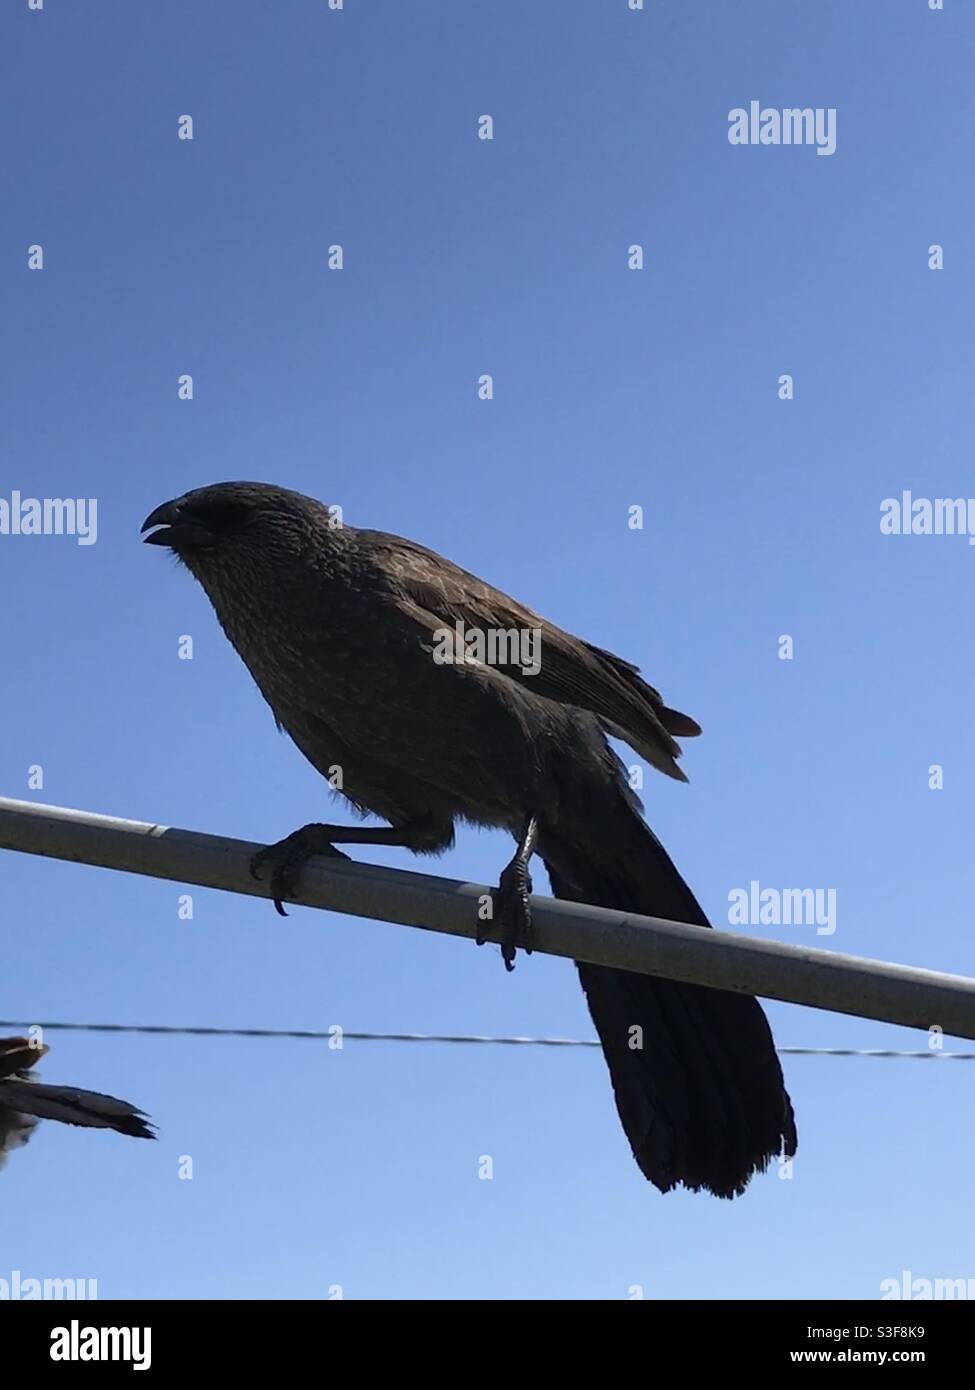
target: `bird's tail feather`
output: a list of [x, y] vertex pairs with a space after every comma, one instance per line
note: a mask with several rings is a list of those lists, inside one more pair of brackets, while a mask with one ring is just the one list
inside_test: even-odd
[[[765, 1014], [755, 998], [577, 962], [580, 978], [608, 1066], [620, 1119], [642, 1173], [664, 1193], [679, 1184], [729, 1198], [741, 1194], [753, 1173], [764, 1170], [773, 1157], [795, 1153], [796, 1135], [793, 1113]], [[617, 812], [601, 821], [602, 831], [594, 842], [590, 822], [588, 840], [542, 826], [539, 847], [556, 897], [709, 927], [702, 909], [653, 832], [620, 795]]]
[[71, 1087], [44, 1084], [33, 1081], [7, 1080], [0, 1083], [0, 1101], [5, 1109], [36, 1119], [51, 1119], [83, 1127], [109, 1128], [134, 1137], [155, 1138], [145, 1114], [129, 1103], [111, 1096]]

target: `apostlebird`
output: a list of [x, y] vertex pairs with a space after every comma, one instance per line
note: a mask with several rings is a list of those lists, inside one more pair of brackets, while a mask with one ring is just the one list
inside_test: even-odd
[[[683, 781], [676, 738], [701, 732], [695, 721], [669, 707], [633, 665], [568, 633], [421, 544], [343, 523], [340, 510], [269, 483], [228, 482], [197, 489], [155, 508], [142, 526], [149, 543], [168, 547], [201, 583], [227, 636], [245, 662], [281, 727], [316, 769], [331, 780], [359, 813], [380, 817], [388, 826], [307, 825], [255, 857], [254, 871], [269, 869], [275, 903], [293, 894], [301, 866], [312, 853], [338, 854], [335, 844], [384, 844], [436, 855], [452, 846], [456, 821], [509, 830], [518, 845], [495, 896], [509, 969], [518, 943], [530, 948], [529, 859], [538, 852], [557, 897], [707, 927], [707, 918], [650, 827], [607, 735], [622, 738], [664, 775]], [[577, 969], [610, 1072], [618, 1113], [640, 1169], [663, 1192], [679, 1184], [732, 1198], [774, 1157], [796, 1152], [795, 1122], [766, 1017], [755, 998], [578, 962]], [[517, 642], [501, 642], [501, 634], [537, 635], [537, 651]]]
[[40, 1119], [50, 1119], [81, 1127], [109, 1128], [134, 1137], [155, 1138], [144, 1113], [129, 1103], [107, 1095], [71, 1087], [43, 1084], [33, 1079], [30, 1069], [51, 1049], [23, 1037], [0, 1038], [0, 1167], [10, 1150], [27, 1142]]

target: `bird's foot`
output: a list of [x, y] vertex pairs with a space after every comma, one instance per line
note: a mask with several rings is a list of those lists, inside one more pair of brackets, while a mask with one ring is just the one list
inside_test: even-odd
[[501, 938], [501, 952], [506, 971], [513, 971], [517, 950], [520, 946], [529, 956], [532, 951], [533, 929], [530, 899], [532, 891], [532, 880], [527, 864], [517, 857], [502, 872], [498, 887], [492, 895], [494, 919], [500, 926]]
[[309, 859], [317, 855], [349, 859], [327, 838], [326, 827], [313, 823], [301, 828], [281, 840], [258, 851], [251, 859], [250, 870], [252, 877], [260, 880], [264, 867], [271, 866], [270, 888], [276, 911], [283, 916], [288, 916], [282, 904], [284, 899], [294, 897], [303, 868]]

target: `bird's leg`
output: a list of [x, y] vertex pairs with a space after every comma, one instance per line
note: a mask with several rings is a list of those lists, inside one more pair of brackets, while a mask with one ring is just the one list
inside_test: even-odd
[[[493, 894], [494, 918], [501, 926], [501, 953], [507, 971], [513, 971], [517, 949], [520, 945], [529, 955], [532, 949], [532, 919], [530, 901], [532, 886], [529, 864], [537, 844], [538, 826], [534, 815], [528, 815], [515, 854], [500, 876], [499, 885]], [[482, 938], [476, 937], [478, 944], [483, 944]]]
[[253, 878], [260, 878], [262, 868], [271, 865], [271, 893], [277, 913], [287, 916], [281, 900], [294, 897], [303, 867], [309, 859], [317, 855], [346, 859], [350, 857], [335, 847], [337, 843], [401, 846], [413, 849], [425, 847], [428, 827], [411, 823], [396, 827], [358, 827], [335, 824], [309, 823], [278, 842], [258, 851], [251, 859], [250, 870]]

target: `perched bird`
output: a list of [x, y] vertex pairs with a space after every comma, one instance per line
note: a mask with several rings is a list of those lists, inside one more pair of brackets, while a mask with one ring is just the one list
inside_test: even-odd
[[[452, 846], [456, 821], [507, 829], [517, 841], [516, 855], [501, 875], [495, 901], [505, 934], [503, 953], [509, 968], [517, 945], [531, 946], [529, 859], [538, 852], [557, 897], [708, 927], [698, 903], [647, 823], [607, 735], [621, 737], [663, 774], [682, 781], [677, 737], [699, 734], [695, 721], [669, 707], [629, 662], [573, 636], [439, 555], [408, 539], [342, 524], [340, 512], [301, 494], [265, 483], [228, 482], [197, 489], [155, 508], [142, 526], [148, 543], [168, 547], [201, 583], [227, 636], [243, 659], [282, 728], [324, 777], [341, 768], [341, 792], [358, 812], [382, 817], [388, 827], [308, 825], [256, 856], [254, 872], [269, 868], [276, 903], [292, 894], [302, 865], [312, 853], [338, 853], [335, 844], [397, 845], [435, 855]], [[683, 1185], [732, 1198], [775, 1156], [796, 1152], [795, 1122], [765, 1014], [754, 998], [576, 962], [608, 1066], [620, 1118], [640, 1169], [662, 1192]], [[538, 634], [537, 660], [521, 645], [488, 640], [503, 633]]]
[[102, 1094], [71, 1087], [42, 1084], [34, 1080], [30, 1070], [50, 1049], [45, 1045], [39, 1045], [24, 1037], [0, 1038], [0, 1167], [4, 1163], [9, 1151], [26, 1143], [40, 1119], [51, 1119], [80, 1127], [109, 1128], [134, 1137], [155, 1138], [144, 1113], [127, 1102]]

